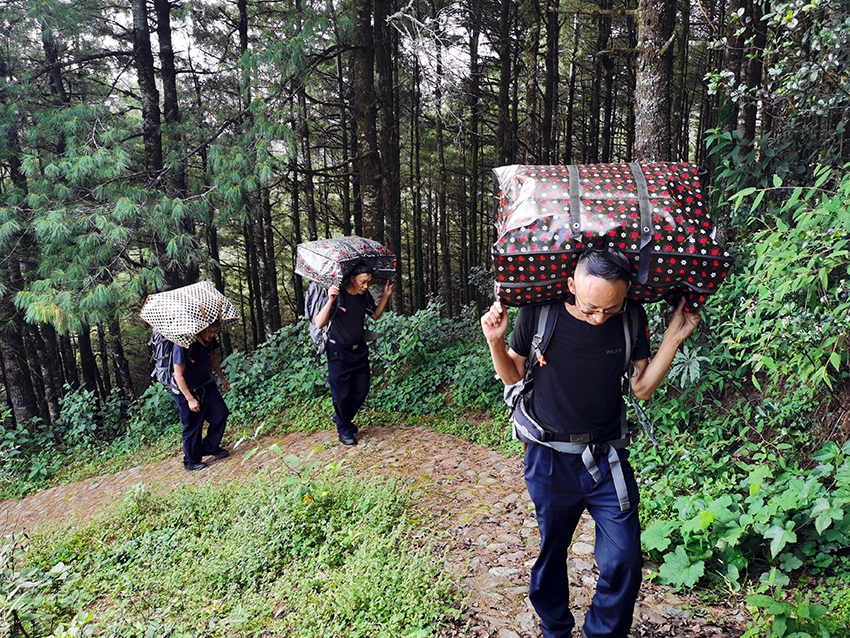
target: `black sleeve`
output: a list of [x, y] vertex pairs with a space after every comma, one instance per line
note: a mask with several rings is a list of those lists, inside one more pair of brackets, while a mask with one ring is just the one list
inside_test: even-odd
[[647, 316], [643, 305], [638, 305], [638, 320], [637, 341], [634, 352], [632, 356], [632, 361], [638, 361], [649, 358], [650, 354], [649, 332]]
[[365, 294], [366, 294], [366, 316], [370, 317], [375, 313], [377, 309], [377, 305], [372, 294], [368, 289]]
[[519, 355], [526, 358], [529, 356], [531, 349], [531, 344], [536, 330], [534, 306], [524, 306], [520, 308], [509, 343], [512, 350]]

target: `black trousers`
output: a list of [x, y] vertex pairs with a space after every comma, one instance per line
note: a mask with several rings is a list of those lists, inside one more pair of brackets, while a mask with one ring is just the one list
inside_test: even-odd
[[[172, 394], [179, 408], [183, 427], [182, 435], [184, 454], [184, 463], [197, 463], [201, 461], [203, 456], [210, 455], [219, 447], [223, 436], [229, 411], [215, 383], [211, 382], [192, 391], [194, 395], [200, 404], [200, 412], [193, 412], [189, 409], [188, 402], [182, 394]], [[203, 436], [203, 425], [206, 420], [209, 424], [206, 437]]]
[[363, 404], [368, 393], [371, 379], [367, 344], [360, 344], [356, 349], [346, 346], [342, 346], [329, 342], [327, 346], [328, 374], [334, 410], [334, 419], [340, 436], [353, 436], [358, 430], [352, 420]]

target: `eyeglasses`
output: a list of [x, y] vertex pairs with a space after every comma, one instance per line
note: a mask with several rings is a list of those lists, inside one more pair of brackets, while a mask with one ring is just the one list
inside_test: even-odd
[[602, 309], [596, 310], [585, 310], [581, 305], [577, 290], [573, 294], [575, 295], [576, 305], [581, 313], [585, 315], [593, 315], [601, 313], [607, 316], [615, 316], [625, 313], [627, 300], [624, 298], [622, 307], [616, 311], [610, 311]]

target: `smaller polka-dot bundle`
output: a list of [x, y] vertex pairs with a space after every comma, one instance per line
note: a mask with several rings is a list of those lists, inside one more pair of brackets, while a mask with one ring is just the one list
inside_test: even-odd
[[680, 163], [572, 165], [568, 166], [505, 166], [494, 169], [496, 196], [496, 225], [499, 236], [492, 250], [498, 298], [506, 305], [517, 306], [558, 301], [568, 294], [567, 279], [572, 276], [580, 253], [589, 248], [610, 246], [624, 252], [632, 266], [632, 284], [629, 297], [638, 302], [653, 302], [665, 299], [675, 304], [683, 295], [686, 299], [686, 310], [697, 311], [728, 275], [733, 259], [714, 239], [714, 223], [702, 195], [704, 177], [695, 165]]
[[348, 236], [301, 243], [297, 247], [295, 272], [308, 280], [317, 282], [327, 288], [333, 285], [339, 286], [355, 265], [361, 262], [372, 268], [375, 278], [388, 279], [394, 276], [397, 266], [397, 256], [375, 241], [355, 236]]

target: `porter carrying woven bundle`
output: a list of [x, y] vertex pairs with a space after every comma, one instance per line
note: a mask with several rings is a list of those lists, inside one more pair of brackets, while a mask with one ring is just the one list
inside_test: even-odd
[[505, 305], [518, 306], [557, 301], [569, 295], [567, 283], [583, 250], [595, 247], [613, 247], [627, 255], [633, 272], [629, 298], [643, 303], [665, 299], [674, 304], [684, 295], [687, 311], [697, 311], [725, 279], [734, 260], [714, 239], [714, 223], [703, 197], [704, 176], [694, 164], [677, 163], [572, 165], [568, 166], [505, 166], [494, 169], [497, 239], [492, 251], [498, 297]]
[[297, 249], [296, 273], [327, 288], [333, 285], [341, 286], [343, 280], [357, 264], [363, 263], [371, 269], [374, 277], [381, 279], [391, 279], [396, 271], [397, 262], [396, 255], [375, 241], [355, 236], [326, 239], [298, 244]]
[[140, 312], [140, 317], [171, 342], [188, 348], [195, 339], [195, 335], [216, 321], [225, 322], [237, 320], [240, 316], [234, 305], [209, 282], [201, 282], [189, 286], [154, 294], [148, 296]]

